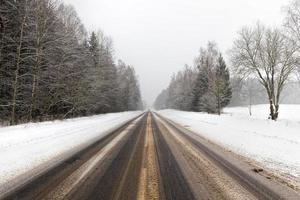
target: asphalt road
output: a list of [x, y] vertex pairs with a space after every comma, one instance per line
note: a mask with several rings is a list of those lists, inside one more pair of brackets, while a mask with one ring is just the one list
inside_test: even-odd
[[43, 199], [98, 200], [122, 199], [131, 200], [137, 199], [141, 200], [154, 199], [182, 200], [205, 199], [300, 199], [299, 193], [261, 170], [256, 170], [250, 165], [231, 153], [195, 134], [185, 128], [154, 113], [147, 113], [131, 121], [125, 125], [89, 147], [66, 160], [54, 168], [48, 169], [47, 172], [36, 178], [19, 188], [7, 194], [3, 199], [18, 199], [39, 200]]

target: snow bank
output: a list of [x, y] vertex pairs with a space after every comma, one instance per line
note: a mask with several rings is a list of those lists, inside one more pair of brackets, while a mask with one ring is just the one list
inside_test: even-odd
[[202, 113], [187, 112], [172, 110], [164, 110], [157, 112], [162, 115], [176, 122], [189, 128], [200, 135], [234, 152], [255, 160], [264, 166], [286, 177], [295, 181], [300, 185], [300, 105], [282, 105], [280, 109], [280, 119], [276, 122], [266, 119], [268, 115], [268, 105], [259, 105], [253, 107], [251, 118], [248, 113], [248, 108], [242, 107], [229, 108], [225, 109], [226, 114], [220, 116]]
[[60, 121], [33, 123], [15, 126], [0, 128], [0, 194], [5, 189], [5, 185], [32, 170], [38, 168], [43, 164], [52, 165], [64, 159], [68, 156], [80, 150], [95, 141], [103, 137], [113, 129], [141, 114], [141, 112], [125, 112], [121, 113], [117, 113], [100, 115], [89, 117], [79, 118]]

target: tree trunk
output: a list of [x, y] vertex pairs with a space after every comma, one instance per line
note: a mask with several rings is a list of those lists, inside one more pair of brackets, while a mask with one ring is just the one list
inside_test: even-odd
[[277, 105], [279, 104], [275, 105], [275, 111], [274, 116], [274, 120], [277, 120], [278, 119], [279, 111], [278, 113], [279, 109], [279, 105]]
[[249, 115], [252, 116], [252, 104], [250, 102], [249, 107]]
[[[26, 10], [22, 20], [20, 32], [19, 44], [17, 48], [17, 55], [16, 68], [14, 72], [14, 80], [12, 85], [13, 89], [12, 102], [11, 119], [10, 124], [13, 125], [16, 123], [16, 104], [17, 92], [19, 75], [21, 58], [21, 51], [23, 39], [24, 25], [25, 27], [26, 17]], [[26, 4], [25, 6], [27, 6]]]
[[33, 115], [33, 111], [35, 108], [35, 100], [37, 85], [37, 78], [36, 74], [34, 74], [32, 87], [31, 96], [31, 101], [29, 115], [29, 121], [32, 121], [33, 116], [31, 115]]
[[274, 105], [272, 100], [270, 100], [270, 117], [271, 119], [276, 121], [278, 117], [278, 116], [279, 112], [278, 114], [279, 106], [280, 105]]
[[218, 97], [218, 115], [221, 115], [221, 108], [220, 101], [220, 97]]
[[35, 108], [35, 101], [36, 95], [38, 84], [38, 75], [40, 64], [40, 41], [38, 37], [37, 41], [36, 56], [36, 60], [33, 75], [33, 80], [31, 92], [31, 99], [30, 106], [29, 117], [29, 121], [31, 121], [33, 117], [32, 115]]
[[249, 115], [252, 116], [252, 93], [250, 93], [249, 98]]

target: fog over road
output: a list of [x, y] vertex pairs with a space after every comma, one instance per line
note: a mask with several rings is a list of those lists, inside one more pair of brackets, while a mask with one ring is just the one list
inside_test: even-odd
[[137, 199], [225, 199], [300, 199], [299, 194], [287, 186], [280, 183], [274, 178], [255, 168], [237, 157], [230, 152], [226, 152], [218, 146], [209, 142], [183, 127], [153, 112], [146, 112], [90, 146], [38, 177], [34, 178], [24, 185], [5, 195], [4, 199], [65, 199], [80, 200], [87, 199], [92, 200], [126, 199], [130, 200]]

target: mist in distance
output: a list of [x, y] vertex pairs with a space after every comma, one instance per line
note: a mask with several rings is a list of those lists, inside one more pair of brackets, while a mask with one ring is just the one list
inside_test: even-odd
[[83, 1], [79, 0], [63, 0], [74, 6], [83, 22], [88, 29], [100, 29], [113, 38], [116, 58], [120, 58], [134, 67], [138, 75], [141, 87], [142, 96], [148, 106], [151, 106], [156, 97], [163, 89], [167, 87], [172, 75], [183, 68], [184, 64], [193, 65], [193, 60], [199, 51], [200, 47], [205, 46], [208, 41], [215, 41], [220, 49], [223, 53], [226, 61], [229, 63], [226, 52], [231, 47], [237, 31], [244, 25], [253, 25], [257, 20], [269, 25], [280, 25], [284, 16], [282, 12], [282, 7], [288, 4], [289, 0], [269, 0], [265, 1], [257, 0], [251, 0], [243, 1], [235, 0], [221, 1], [213, 0], [209, 1], [197, 0], [167, 0], [163, 1], [159, 0], [146, 1], [130, 0], [126, 1], [120, 0], [87, 0]]

